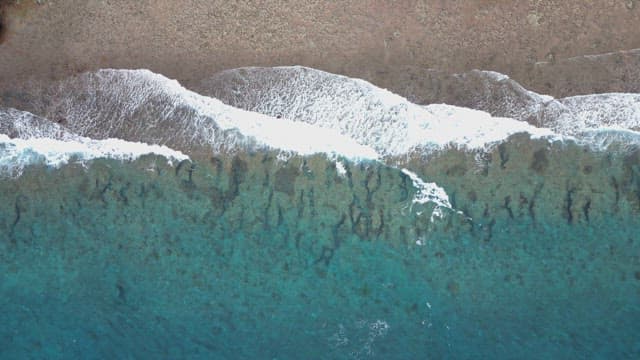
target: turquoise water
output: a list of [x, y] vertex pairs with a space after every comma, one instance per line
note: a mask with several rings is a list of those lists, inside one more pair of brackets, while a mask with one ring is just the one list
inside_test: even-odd
[[444, 217], [431, 221], [432, 204], [412, 204], [417, 189], [399, 169], [372, 162], [358, 164], [345, 161], [348, 173], [340, 176], [333, 161], [319, 156], [278, 161], [272, 153], [226, 155], [170, 165], [161, 157], [147, 156], [130, 163], [98, 159], [85, 166], [77, 164], [57, 168], [31, 167], [20, 178], [3, 178], [0, 186], [0, 358], [83, 359], [127, 358], [278, 359], [609, 359], [640, 358], [640, 217], [640, 164], [638, 152], [595, 153], [573, 145], [552, 145], [517, 138], [482, 158], [452, 150], [430, 160], [412, 159], [406, 164], [428, 181], [435, 181], [446, 190], [456, 211], [444, 209]]

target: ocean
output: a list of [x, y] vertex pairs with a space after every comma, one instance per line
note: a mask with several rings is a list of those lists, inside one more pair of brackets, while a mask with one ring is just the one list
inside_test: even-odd
[[104, 69], [45, 84], [19, 84], [0, 98], [0, 359], [632, 359], [640, 356], [640, 97], [630, 93], [596, 94], [557, 99], [529, 91], [501, 73], [473, 71], [474, 92], [461, 107], [442, 103], [417, 104], [362, 80], [302, 67], [228, 69], [187, 87], [152, 71]]

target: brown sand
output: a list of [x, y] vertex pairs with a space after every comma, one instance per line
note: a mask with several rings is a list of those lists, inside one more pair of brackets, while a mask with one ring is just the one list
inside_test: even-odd
[[299, 64], [353, 76], [363, 77], [375, 83], [391, 70], [400, 65], [435, 68], [448, 72], [460, 72], [475, 68], [493, 70], [508, 74], [526, 86], [538, 91], [561, 95], [624, 88], [610, 81], [606, 70], [617, 64], [612, 60], [601, 60], [600, 73], [594, 73], [594, 67], [576, 61], [569, 67], [564, 59], [584, 55], [640, 48], [640, 0], [565, 1], [543, 0], [508, 1], [504, 0], [349, 1], [277, 0], [260, 1], [176, 0], [18, 0], [0, 0], [0, 7], [5, 8], [3, 20], [4, 35], [0, 36], [0, 89], [27, 77], [49, 78], [96, 68], [145, 68], [187, 82], [223, 69], [251, 65], [269, 66]]

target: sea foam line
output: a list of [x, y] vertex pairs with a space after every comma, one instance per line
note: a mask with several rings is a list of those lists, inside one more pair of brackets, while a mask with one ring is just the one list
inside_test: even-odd
[[0, 134], [0, 171], [4, 173], [19, 176], [26, 166], [40, 164], [52, 167], [58, 167], [73, 161], [84, 162], [99, 158], [109, 158], [124, 161], [131, 161], [143, 155], [154, 154], [165, 157], [169, 162], [176, 161], [189, 160], [188, 156], [180, 152], [161, 145], [152, 145], [115, 139], [95, 140], [84, 138], [80, 141], [66, 141], [47, 138], [13, 139], [4, 134]]

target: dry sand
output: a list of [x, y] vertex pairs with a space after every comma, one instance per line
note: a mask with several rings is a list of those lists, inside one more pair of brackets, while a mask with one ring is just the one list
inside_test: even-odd
[[381, 78], [386, 84], [389, 71], [401, 65], [438, 69], [447, 72], [461, 72], [475, 68], [493, 70], [508, 74], [526, 86], [538, 91], [558, 95], [624, 89], [631, 81], [628, 74], [611, 80], [611, 68], [637, 65], [639, 56], [636, 52], [621, 64], [618, 58], [601, 59], [598, 66], [564, 60], [574, 57], [640, 48], [640, 0], [563, 1], [543, 0], [509, 1], [505, 0], [351, 1], [302, 1], [270, 0], [266, 1], [144, 0], [0, 0], [4, 13], [2, 21], [3, 34], [0, 38], [0, 87], [10, 87], [14, 81], [28, 77], [49, 78], [97, 68], [145, 68], [187, 82], [223, 69], [252, 65], [266, 66], [299, 64], [353, 76], [363, 77], [375, 83]]

